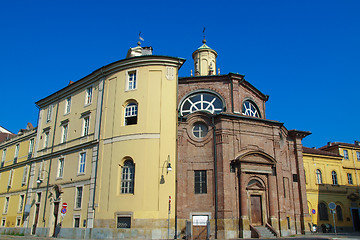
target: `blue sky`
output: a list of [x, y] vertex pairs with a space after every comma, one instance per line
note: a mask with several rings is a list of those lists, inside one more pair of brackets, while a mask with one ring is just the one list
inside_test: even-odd
[[174, 4], [170, 1], [91, 1], [50, 0], [14, 1], [7, 0], [0, 3], [0, 47], [1, 95], [2, 105], [0, 125], [14, 132], [26, 127], [27, 121], [37, 125], [38, 110], [35, 102], [64, 87], [71, 81], [75, 81], [89, 74], [100, 67], [124, 58], [128, 49], [135, 46], [140, 30], [145, 41], [141, 45], [154, 47], [154, 54], [175, 56], [188, 59], [180, 71], [180, 76], [189, 76], [194, 64], [190, 54], [200, 46], [203, 36], [202, 29], [206, 27], [207, 44], [218, 52], [217, 63], [222, 75], [231, 72], [244, 74], [246, 79], [261, 91], [270, 96], [266, 106], [268, 119], [284, 122], [287, 129], [310, 130], [313, 134], [305, 138], [303, 144], [309, 147], [320, 147], [331, 141], [353, 142], [360, 139], [359, 82], [360, 50], [360, 0], [324, 1], [266, 0], [210, 1], [178, 1]]

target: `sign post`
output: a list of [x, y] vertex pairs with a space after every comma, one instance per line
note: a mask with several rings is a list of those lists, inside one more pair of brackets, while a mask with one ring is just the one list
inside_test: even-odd
[[169, 239], [170, 235], [170, 219], [171, 205], [171, 196], [169, 196], [169, 201], [168, 216], [168, 238], [166, 239]]
[[330, 202], [328, 205], [331, 210], [330, 211], [332, 214], [334, 227], [334, 231], [335, 235], [337, 233], [336, 230], [335, 215], [336, 204], [334, 202]]

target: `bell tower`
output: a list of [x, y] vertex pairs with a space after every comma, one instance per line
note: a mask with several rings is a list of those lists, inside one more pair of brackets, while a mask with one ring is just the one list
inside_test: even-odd
[[217, 52], [206, 45], [206, 40], [204, 35], [203, 44], [203, 45], [193, 52], [192, 56], [194, 61], [194, 68], [195, 76], [197, 76], [216, 75], [216, 64]]

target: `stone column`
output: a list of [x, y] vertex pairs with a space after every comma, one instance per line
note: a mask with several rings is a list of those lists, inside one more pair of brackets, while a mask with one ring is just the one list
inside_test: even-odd
[[273, 228], [277, 231], [279, 231], [279, 221], [277, 215], [278, 217], [278, 203], [277, 198], [278, 198], [276, 182], [276, 176], [275, 176], [271, 174], [269, 175], [268, 176], [268, 187], [269, 195], [268, 193], [269, 199], [269, 207], [270, 223]]
[[241, 222], [240, 224], [241, 230], [240, 234], [242, 238], [251, 238], [250, 224], [249, 219], [247, 201], [246, 183], [245, 172], [242, 172], [240, 168], [239, 171], [239, 187], [240, 195], [239, 202], [240, 200]]

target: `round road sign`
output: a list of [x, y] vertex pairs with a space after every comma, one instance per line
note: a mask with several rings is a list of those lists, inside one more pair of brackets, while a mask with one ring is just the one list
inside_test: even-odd
[[62, 214], [66, 214], [67, 211], [66, 208], [62, 208], [61, 211]]
[[316, 210], [314, 209], [313, 208], [311, 212], [313, 213], [311, 214], [314, 214], [316, 213]]
[[63, 208], [67, 208], [67, 203], [65, 201], [62, 205]]
[[334, 210], [336, 208], [336, 204], [334, 202], [330, 202], [328, 205], [331, 210]]

